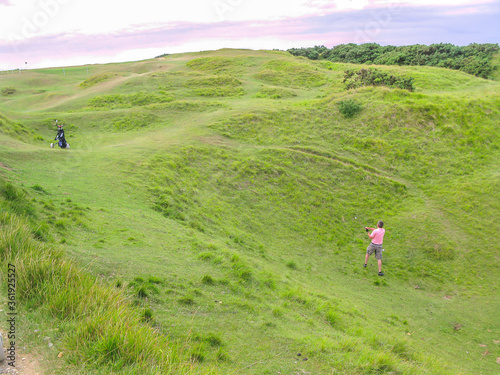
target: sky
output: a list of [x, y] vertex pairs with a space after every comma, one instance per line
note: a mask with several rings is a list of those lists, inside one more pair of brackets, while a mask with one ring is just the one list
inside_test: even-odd
[[225, 48], [260, 49], [285, 49], [323, 45], [329, 48], [339, 44], [374, 42], [383, 45], [400, 45], [446, 43], [465, 45], [472, 43], [500, 43], [500, 0], [336, 0], [163, 0], [0, 0], [0, 70], [23, 69], [143, 60], [167, 53], [192, 52]]

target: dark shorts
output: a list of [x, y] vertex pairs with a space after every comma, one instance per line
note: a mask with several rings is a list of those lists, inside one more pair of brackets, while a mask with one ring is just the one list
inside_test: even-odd
[[375, 253], [375, 257], [377, 260], [381, 260], [382, 259], [382, 255], [383, 249], [382, 245], [378, 245], [371, 243], [367, 248], [367, 254], [369, 255], [373, 255], [371, 254]]

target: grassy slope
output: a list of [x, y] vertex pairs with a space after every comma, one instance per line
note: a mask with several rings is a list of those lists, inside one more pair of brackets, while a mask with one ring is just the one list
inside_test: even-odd
[[[150, 295], [147, 299], [134, 297], [139, 306], [153, 309], [153, 325], [172, 339], [188, 345], [200, 371], [216, 367], [223, 373], [301, 373], [485, 373], [497, 370], [498, 344], [498, 259], [493, 236], [498, 230], [498, 161], [499, 84], [444, 69], [413, 67], [380, 67], [393, 73], [415, 76], [416, 93], [376, 88], [344, 92], [341, 82], [346, 64], [316, 63], [277, 52], [223, 51], [178, 55], [170, 59], [90, 67], [89, 75], [84, 67], [60, 69], [22, 72], [19, 76], [0, 76], [0, 87], [16, 87], [15, 95], [0, 97], [0, 110], [9, 120], [3, 121], [0, 145], [2, 163], [15, 169], [2, 173], [23, 186], [41, 185], [49, 196], [37, 197], [58, 206], [74, 203], [86, 208], [85, 224], [70, 216], [46, 222], [56, 228], [52, 236], [81, 264], [113, 283], [120, 279], [132, 296], [142, 285]], [[362, 226], [374, 226], [378, 219], [386, 221], [387, 233], [383, 280], [376, 275], [374, 259], [365, 271], [361, 267], [367, 242]], [[65, 122], [71, 150], [48, 149], [55, 117]], [[363, 113], [346, 121], [338, 112], [338, 101], [351, 97], [363, 105]], [[160, 284], [147, 283], [149, 277], [159, 278]]]

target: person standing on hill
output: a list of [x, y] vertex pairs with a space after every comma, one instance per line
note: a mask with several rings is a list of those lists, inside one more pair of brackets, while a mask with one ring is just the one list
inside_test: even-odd
[[382, 247], [385, 230], [383, 227], [384, 224], [383, 221], [379, 221], [376, 228], [365, 227], [368, 237], [372, 240], [371, 244], [367, 247], [367, 251], [366, 253], [364, 266], [366, 269], [369, 257], [369, 256], [375, 253], [375, 257], [378, 263], [378, 276], [384, 276], [384, 273], [382, 271], [382, 253], [383, 249]]

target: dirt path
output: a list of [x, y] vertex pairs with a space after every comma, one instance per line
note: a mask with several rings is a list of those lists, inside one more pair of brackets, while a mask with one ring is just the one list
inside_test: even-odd
[[4, 340], [2, 349], [5, 355], [5, 359], [2, 361], [0, 361], [0, 374], [7, 374], [30, 375], [43, 375], [43, 372], [41, 370], [41, 365], [38, 359], [34, 355], [25, 353], [18, 347], [16, 347], [16, 356], [14, 364], [14, 368], [7, 357], [6, 348], [7, 343], [6, 340], [7, 335], [4, 330], [0, 330], [0, 332]]
[[0, 163], [0, 168], [6, 169], [8, 170], [12, 170], [12, 168], [8, 167], [8, 166], [1, 162]]
[[40, 370], [40, 364], [37, 359], [30, 355], [31, 354], [16, 353], [17, 359], [16, 357], [15, 368], [8, 364], [8, 359], [6, 359], [0, 363], [0, 374], [7, 374], [30, 375], [44, 375]]

